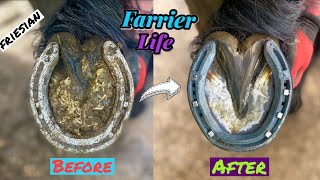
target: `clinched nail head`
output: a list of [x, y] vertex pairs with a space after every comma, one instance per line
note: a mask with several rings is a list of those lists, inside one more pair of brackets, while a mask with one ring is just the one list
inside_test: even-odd
[[287, 96], [290, 94], [290, 90], [284, 90], [284, 95]]
[[277, 118], [282, 119], [283, 115], [284, 114], [280, 112], [277, 114]]
[[212, 137], [214, 136], [214, 132], [213, 131], [209, 131], [208, 134], [211, 138]]
[[269, 130], [268, 132], [266, 132], [265, 136], [268, 138], [270, 138], [272, 134]]
[[199, 106], [197, 101], [195, 101], [191, 104], [193, 104], [193, 107], [198, 107]]

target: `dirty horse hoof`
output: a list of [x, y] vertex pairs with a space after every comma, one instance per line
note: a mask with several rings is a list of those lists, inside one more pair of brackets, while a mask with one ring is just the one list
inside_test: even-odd
[[119, 48], [111, 41], [104, 41], [96, 37], [88, 40], [81, 44], [76, 39], [74, 36], [68, 33], [58, 33], [51, 38], [48, 45], [36, 62], [30, 84], [30, 99], [31, 105], [35, 119], [40, 126], [41, 131], [50, 143], [59, 148], [74, 152], [90, 152], [102, 149], [112, 144], [118, 137], [121, 131], [123, 121], [129, 117], [134, 97], [134, 92], [133, 81], [130, 70]]

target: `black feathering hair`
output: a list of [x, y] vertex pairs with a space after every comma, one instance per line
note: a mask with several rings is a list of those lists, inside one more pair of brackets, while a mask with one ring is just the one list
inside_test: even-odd
[[124, 35], [120, 28], [119, 29], [121, 23], [123, 14], [124, 6], [124, 0], [66, 0], [64, 4], [51, 18], [45, 26], [40, 29], [42, 37], [34, 52], [35, 57], [39, 57], [47, 45], [50, 38], [55, 34], [61, 32], [68, 32], [75, 36], [81, 43], [90, 38], [94, 36], [111, 39], [116, 42], [121, 44], [121, 45], [125, 46], [125, 40]]
[[211, 25], [204, 33], [199, 35], [193, 42], [193, 51], [191, 55], [193, 57], [202, 45], [206, 37], [210, 34], [216, 31], [225, 31], [230, 33], [236, 37], [241, 42], [247, 37], [255, 33], [266, 34], [279, 40], [282, 49], [286, 54], [286, 45], [293, 44], [295, 40], [296, 30], [298, 26], [299, 22], [298, 20], [301, 12], [300, 8], [302, 1], [296, 0], [229, 0], [225, 0], [220, 8], [212, 17]]

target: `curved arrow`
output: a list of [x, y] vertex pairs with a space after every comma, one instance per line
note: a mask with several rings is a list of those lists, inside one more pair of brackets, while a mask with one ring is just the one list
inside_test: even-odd
[[167, 100], [168, 100], [174, 96], [178, 93], [180, 92], [181, 86], [175, 81], [170, 77], [169, 77], [166, 82], [160, 83], [153, 86], [146, 91], [145, 91], [141, 97], [139, 102], [140, 102], [150, 97], [161, 94], [166, 94], [167, 96]]

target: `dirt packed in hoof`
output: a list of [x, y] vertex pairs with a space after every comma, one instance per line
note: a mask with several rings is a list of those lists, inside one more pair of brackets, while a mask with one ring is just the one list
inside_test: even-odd
[[103, 41], [97, 38], [89, 40], [80, 45], [74, 37], [68, 33], [59, 33], [50, 40], [59, 43], [60, 51], [59, 63], [54, 70], [49, 83], [49, 101], [56, 121], [62, 130], [77, 138], [88, 138], [93, 137], [103, 132], [110, 121], [109, 120], [112, 113], [116, 94], [116, 83], [112, 76], [113, 76], [105, 62], [102, 55], [103, 49]]

